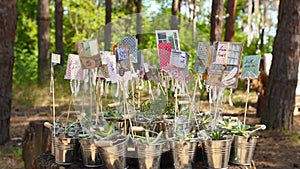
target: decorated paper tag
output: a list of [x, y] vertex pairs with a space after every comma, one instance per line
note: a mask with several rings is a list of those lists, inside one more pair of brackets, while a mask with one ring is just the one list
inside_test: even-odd
[[198, 45], [196, 56], [195, 64], [194, 65], [194, 69], [196, 72], [205, 73], [205, 72], [207, 65], [208, 60], [210, 55], [210, 42], [199, 42]]
[[123, 76], [126, 71], [130, 71], [131, 69], [130, 57], [129, 54], [128, 45], [122, 45], [117, 48], [118, 53], [117, 60], [117, 73], [121, 76]]
[[76, 43], [76, 48], [79, 55], [83, 70], [84, 69], [91, 69], [99, 67], [101, 64], [100, 52], [99, 50], [98, 43], [96, 39], [92, 40], [86, 41], [81, 41]]
[[185, 69], [187, 67], [188, 61], [188, 56], [185, 52], [181, 51], [176, 51], [174, 50], [171, 52], [170, 65], [180, 68]]
[[133, 63], [137, 63], [137, 40], [135, 36], [127, 36], [129, 37], [122, 38], [121, 41], [123, 45], [126, 45], [127, 44], [129, 49], [130, 61]]
[[259, 69], [261, 56], [259, 55], [252, 55], [244, 57], [244, 60], [242, 70], [242, 79], [248, 79], [246, 78], [253, 79], [258, 78], [259, 73]]
[[107, 69], [110, 76], [110, 81], [111, 79], [112, 83], [115, 83], [116, 81], [116, 74], [117, 70], [116, 65], [116, 56], [114, 55], [110, 55], [110, 56], [106, 58], [107, 65]]
[[61, 57], [60, 54], [58, 54], [52, 53], [51, 56], [51, 60], [52, 64], [60, 64]]
[[159, 75], [157, 67], [155, 65], [151, 66], [147, 64], [146, 63], [145, 69], [147, 69], [147, 70], [145, 74], [147, 80], [153, 80], [156, 84], [161, 82], [161, 77]]
[[159, 44], [158, 45], [158, 49], [160, 64], [160, 70], [162, 70], [162, 68], [170, 64], [170, 59], [172, 48], [172, 43], [161, 43]]
[[107, 64], [106, 59], [108, 57], [110, 57], [111, 53], [110, 51], [100, 51], [101, 63], [103, 64]]
[[69, 54], [68, 56], [68, 60], [67, 64], [66, 73], [64, 77], [64, 79], [75, 80], [83, 80], [83, 69], [82, 71], [80, 60], [78, 55], [73, 54]]
[[179, 35], [177, 30], [156, 30], [156, 34], [157, 46], [159, 45], [157, 44], [166, 43], [171, 43], [172, 45], [172, 49], [176, 50], [180, 50], [180, 46]]
[[217, 86], [229, 88], [236, 88], [238, 83], [238, 75], [242, 53], [243, 43], [233, 42], [234, 43], [224, 42], [216, 42], [213, 46], [214, 49], [210, 68], [209, 67], [207, 83], [208, 84], [213, 86]]
[[181, 82], [183, 83], [187, 83], [194, 77], [192, 76], [185, 75], [183, 71], [185, 70], [178, 68], [174, 66], [168, 65], [169, 66], [165, 66], [162, 71], [167, 72], [169, 77], [176, 79], [177, 79]]
[[110, 74], [109, 73], [107, 64], [105, 64], [101, 65], [98, 69], [98, 77], [109, 78], [110, 78]]

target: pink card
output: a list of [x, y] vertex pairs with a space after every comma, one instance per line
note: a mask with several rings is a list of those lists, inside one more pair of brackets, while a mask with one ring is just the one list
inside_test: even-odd
[[162, 43], [158, 44], [158, 45], [160, 64], [160, 70], [162, 70], [162, 68], [170, 64], [170, 59], [172, 47], [172, 43]]
[[83, 80], [83, 71], [81, 65], [80, 58], [79, 60], [79, 55], [71, 54], [68, 55], [68, 60], [67, 64], [66, 73], [64, 77], [64, 79], [75, 80]]

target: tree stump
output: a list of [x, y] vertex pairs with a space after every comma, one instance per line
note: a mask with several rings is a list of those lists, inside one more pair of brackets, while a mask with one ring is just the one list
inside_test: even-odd
[[26, 169], [28, 169], [32, 168], [32, 164], [34, 159], [42, 153], [47, 151], [48, 148], [49, 150], [49, 145], [51, 145], [48, 140], [51, 138], [51, 132], [48, 128], [44, 127], [44, 122], [46, 121], [31, 121], [28, 127], [25, 132], [23, 144], [23, 152], [22, 156], [24, 161], [24, 165]]

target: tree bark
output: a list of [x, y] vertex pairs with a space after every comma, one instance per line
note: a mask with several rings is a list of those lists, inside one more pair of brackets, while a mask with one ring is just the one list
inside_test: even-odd
[[106, 23], [105, 30], [105, 36], [104, 34], [105, 41], [104, 39], [105, 43], [104, 46], [105, 51], [109, 51], [111, 46], [111, 37], [112, 25], [111, 21], [112, 9], [112, 0], [105, 0], [106, 11], [105, 22]]
[[142, 40], [142, 0], [137, 0], [137, 5], [136, 3], [137, 9], [137, 24], [136, 29], [137, 33], [136, 37], [138, 41], [138, 44], [141, 44]]
[[63, 65], [64, 61], [64, 52], [63, 35], [63, 7], [62, 0], [55, 0], [55, 45], [56, 49], [55, 53], [60, 54], [61, 56], [61, 65]]
[[237, 0], [228, 0], [228, 4], [227, 8], [229, 16], [227, 17], [226, 22], [226, 28], [225, 37], [225, 41], [234, 41], [234, 26], [236, 10]]
[[171, 30], [177, 30], [179, 29], [178, 24], [178, 19], [177, 15], [178, 11], [178, 0], [173, 0], [172, 3], [172, 9], [171, 24]]
[[223, 17], [224, 1], [222, 0], [213, 0], [212, 2], [212, 6], [211, 23], [211, 29], [210, 33], [211, 43], [213, 43], [215, 41], [221, 41], [222, 39], [222, 31]]
[[38, 26], [38, 82], [41, 86], [45, 81], [47, 76], [47, 72], [49, 72], [49, 52], [50, 41], [49, 14], [49, 0], [39, 0], [38, 3], [38, 16], [37, 20]]
[[0, 23], [1, 27], [0, 32], [0, 145], [4, 144], [9, 138], [10, 114], [11, 116], [12, 92], [12, 77], [13, 73], [14, 55], [14, 45], [17, 23], [17, 0], [2, 0], [0, 3]]
[[279, 10], [277, 31], [274, 44], [273, 57], [272, 65], [271, 66], [267, 94], [267, 99], [262, 118], [262, 122], [266, 124], [268, 128], [272, 129], [287, 130], [292, 129], [293, 119], [293, 113], [295, 105], [295, 90], [297, 85], [298, 69], [300, 50], [300, 4], [300, 0], [292, 0], [288, 1], [280, 1]]

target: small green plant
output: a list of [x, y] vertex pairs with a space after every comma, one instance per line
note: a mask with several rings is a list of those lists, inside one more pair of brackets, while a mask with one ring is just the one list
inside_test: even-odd
[[111, 109], [107, 109], [105, 112], [105, 116], [108, 117], [112, 117], [112, 118], [117, 120], [118, 119], [122, 119], [122, 116], [120, 112], [119, 111], [115, 111]]
[[212, 122], [213, 118], [212, 118], [208, 115], [207, 114], [203, 114], [203, 116], [200, 121], [200, 124], [203, 129], [208, 129], [208, 125]]
[[85, 133], [77, 135], [81, 138], [100, 139], [102, 139], [100, 140], [106, 139], [106, 140], [111, 138], [119, 134], [119, 132], [115, 130], [116, 124], [109, 122], [110, 123], [106, 123], [103, 127], [93, 127], [91, 126], [90, 130]]
[[245, 125], [240, 121], [233, 121], [230, 117], [227, 119], [222, 120], [224, 121], [219, 122], [218, 126], [223, 129], [228, 131], [231, 135], [232, 134], [240, 136], [247, 136], [251, 128], [249, 125]]
[[249, 132], [250, 127], [249, 125], [245, 125], [241, 122], [239, 121], [235, 123], [237, 124], [233, 126], [231, 130], [229, 130], [230, 133], [240, 136], [247, 136]]
[[216, 131], [212, 131], [210, 135], [210, 138], [213, 140], [224, 140], [225, 139], [224, 134], [225, 136], [225, 132], [221, 130], [214, 130]]
[[150, 137], [149, 132], [149, 130], [145, 130], [145, 136], [135, 135], [133, 135], [133, 137], [139, 139], [140, 142], [145, 144], [150, 145], [158, 143], [162, 141], [161, 136], [162, 138], [163, 131], [162, 131], [159, 133], [158, 134], [156, 137], [157, 138]]
[[183, 140], [187, 141], [191, 141], [199, 139], [195, 137], [197, 136], [195, 135], [197, 135], [195, 130], [190, 131], [186, 130], [182, 130], [175, 132], [175, 139]]

